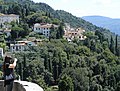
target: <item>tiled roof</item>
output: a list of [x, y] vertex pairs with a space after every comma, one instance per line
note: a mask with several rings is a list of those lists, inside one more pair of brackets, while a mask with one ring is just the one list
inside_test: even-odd
[[53, 25], [55, 28], [59, 26], [52, 24], [41, 24], [37, 23], [33, 26], [39, 28], [51, 28]]

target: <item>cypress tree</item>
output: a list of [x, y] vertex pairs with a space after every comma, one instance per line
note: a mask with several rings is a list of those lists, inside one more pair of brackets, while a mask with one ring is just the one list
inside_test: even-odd
[[21, 78], [22, 81], [23, 79], [23, 74], [22, 63], [19, 63], [19, 74]]
[[59, 59], [58, 70], [58, 74], [59, 76], [62, 72], [63, 67], [63, 63], [62, 60], [61, 55], [59, 55]]
[[116, 55], [118, 56], [118, 35], [116, 35], [116, 37], [115, 48]]
[[58, 60], [55, 56], [53, 59], [53, 76], [56, 83], [56, 81], [58, 77], [58, 67], [57, 62]]
[[24, 53], [23, 65], [23, 75], [24, 79], [22, 80], [26, 80], [26, 55]]
[[52, 72], [52, 61], [50, 57], [48, 61], [49, 61], [49, 71]]
[[112, 36], [111, 35], [110, 46], [109, 48], [112, 53], [115, 53], [114, 41]]
[[49, 70], [49, 63], [48, 56], [49, 55], [45, 54], [44, 59], [44, 63], [45, 69]]
[[61, 23], [58, 29], [60, 34], [60, 38], [63, 38], [64, 32], [64, 30], [62, 25]]

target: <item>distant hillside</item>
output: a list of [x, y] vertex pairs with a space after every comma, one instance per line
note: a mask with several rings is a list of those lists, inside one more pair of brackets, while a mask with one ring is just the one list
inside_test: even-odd
[[120, 19], [114, 19], [106, 17], [100, 16], [86, 16], [82, 17], [82, 19], [86, 19], [85, 20], [90, 22], [97, 26], [102, 27], [108, 29], [112, 32], [116, 34], [120, 35]]
[[3, 11], [0, 13], [2, 13], [6, 12], [4, 13], [8, 12], [6, 10], [5, 12], [7, 6], [8, 10], [10, 6], [11, 9], [12, 7], [11, 3], [13, 3], [14, 3], [13, 6], [16, 7], [19, 8], [17, 9], [20, 9], [15, 12], [16, 8], [15, 8], [15, 10], [13, 10], [13, 13], [21, 15], [21, 19], [24, 13], [23, 13], [25, 10], [26, 16], [23, 17], [31, 16], [29, 15], [37, 12], [38, 13], [44, 13], [42, 12], [50, 14], [51, 17], [48, 17], [52, 20], [55, 18], [60, 19], [58, 20], [65, 22], [63, 23], [68, 23], [73, 27], [81, 27], [87, 31], [94, 31], [98, 30], [103, 32], [106, 36], [107, 38], [111, 38], [110, 37], [112, 34], [115, 38], [115, 34], [111, 33], [109, 30], [99, 27], [96, 26], [91, 23], [86, 21], [83, 19], [72, 15], [72, 14], [62, 10], [55, 10], [51, 7], [48, 5], [44, 3], [36, 3], [30, 0], [5, 0], [3, 1], [8, 2], [11, 4], [9, 4], [6, 6], [4, 6], [3, 4], [3, 9], [5, 10], [3, 10], [1, 9], [0, 11]]
[[[91, 23], [81, 18], [79, 18], [75, 16], [74, 16], [71, 14], [65, 11], [61, 10], [58, 10], [56, 11], [59, 17], [58, 16], [59, 19], [64, 21], [65, 22], [69, 23], [72, 27], [81, 27], [86, 30], [89, 31], [94, 31], [99, 30], [103, 32], [106, 37], [110, 39], [111, 35], [115, 38], [115, 34], [111, 32], [107, 29], [101, 28], [103, 27], [98, 27], [95, 25], [94, 25]], [[119, 39], [120, 41], [120, 36]]]

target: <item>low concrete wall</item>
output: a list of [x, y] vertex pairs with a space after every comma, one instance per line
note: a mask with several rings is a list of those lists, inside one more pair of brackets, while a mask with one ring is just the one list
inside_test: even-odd
[[4, 91], [4, 82], [2, 81], [0, 81], [0, 91]]
[[15, 81], [13, 87], [13, 91], [28, 91], [26, 90], [25, 90], [23, 85], [18, 82]]
[[[38, 85], [37, 84], [25, 81], [14, 81], [13, 91], [43, 91], [43, 89]], [[4, 91], [4, 83], [1, 79], [0, 82], [0, 91]]]

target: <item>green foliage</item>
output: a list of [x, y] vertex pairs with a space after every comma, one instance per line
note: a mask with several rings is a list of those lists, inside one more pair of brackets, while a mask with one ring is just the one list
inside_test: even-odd
[[[119, 37], [116, 36], [116, 40], [114, 42], [114, 36], [108, 30], [101, 28], [97, 27], [86, 21], [80, 18], [78, 18], [67, 12], [59, 10], [56, 11], [46, 4], [42, 3], [35, 3], [29, 0], [6, 0], [6, 2], [10, 2], [8, 4], [4, 3], [4, 5], [1, 5], [0, 11], [3, 13], [12, 13], [20, 15], [20, 23], [11, 22], [12, 27], [11, 31], [12, 37], [13, 39], [20, 38], [29, 37], [44, 38], [42, 35], [31, 32], [32, 31], [28, 28], [31, 28], [34, 23], [52, 23], [57, 24], [59, 25], [58, 29], [54, 29], [54, 26], [51, 27], [50, 37], [49, 41], [44, 41], [37, 46], [32, 47], [24, 52], [19, 52], [15, 53], [15, 57], [19, 58], [18, 59], [18, 64], [16, 68], [16, 73], [20, 76], [22, 80], [26, 80], [34, 82], [38, 84], [49, 91], [48, 86], [57, 85], [59, 86], [59, 91], [114, 91], [118, 91], [119, 90], [120, 78], [120, 57], [119, 59], [120, 54]], [[66, 41], [62, 38], [64, 33], [63, 30], [63, 25], [65, 25], [60, 23], [68, 23], [73, 27], [80, 27], [88, 31], [83, 34], [87, 36], [86, 40], [81, 41], [79, 40], [71, 42]], [[1, 43], [1, 47], [5, 48], [6, 45], [3, 43]], [[112, 36], [110, 41], [110, 38], [111, 34]], [[1, 39], [4, 38], [2, 35]], [[107, 37], [108, 39], [105, 38]]]
[[110, 62], [114, 62], [116, 59], [115, 55], [112, 53], [111, 53], [109, 49], [106, 49], [103, 53], [103, 58], [109, 63]]
[[63, 38], [64, 32], [63, 25], [61, 23], [60, 25], [57, 30], [53, 25], [51, 28], [50, 34], [50, 38], [48, 39], [59, 39]]
[[78, 52], [79, 56], [90, 56], [91, 55], [90, 50], [90, 49], [85, 46], [80, 46], [79, 48], [78, 46], [77, 52], [78, 50], [77, 54]]
[[25, 38], [25, 36], [27, 36], [31, 31], [29, 28], [28, 24], [25, 23], [17, 24], [15, 22], [11, 22], [12, 27], [11, 30], [11, 38], [14, 40], [18, 38]]
[[64, 77], [64, 74], [66, 74], [70, 76], [73, 80], [74, 86], [74, 91], [87, 91], [88, 89], [89, 83], [89, 79], [87, 75], [88, 75], [88, 72], [86, 68], [78, 68], [74, 69], [72, 68], [68, 68], [64, 70], [62, 74]]
[[17, 26], [16, 26], [11, 29], [11, 33], [12, 39], [15, 39], [20, 37], [21, 36], [23, 35], [21, 34], [23, 30], [24, 29]]
[[[79, 45], [79, 42], [81, 42], [81, 41], [72, 43], [73, 42], [69, 43], [63, 39], [52, 39], [49, 41], [43, 41], [39, 46], [33, 47], [28, 51], [25, 52], [26, 57], [25, 55], [24, 57], [24, 53], [17, 53], [16, 56], [21, 64], [21, 66], [17, 68], [17, 73], [24, 79], [37, 83], [43, 87], [44, 88], [48, 90], [46, 86], [57, 85], [61, 88], [58, 90], [65, 89], [68, 84], [71, 84], [67, 87], [70, 89], [73, 89], [73, 91], [88, 91], [86, 90], [95, 91], [100, 91], [108, 89], [108, 90], [117, 89], [117, 87], [116, 87], [120, 80], [119, 75], [120, 70], [119, 68], [119, 64], [120, 64], [118, 56], [112, 53], [108, 47], [108, 43], [107, 40], [103, 40], [102, 39], [103, 43], [100, 42], [100, 38], [97, 38], [98, 35], [93, 35], [93, 37], [88, 37], [88, 38], [90, 42], [90, 46], [87, 45], [86, 40], [82, 41], [83, 42], [83, 43]], [[95, 41], [96, 46], [96, 50], [91, 49], [92, 44], [91, 41]], [[98, 50], [99, 49], [102, 49], [99, 53]], [[111, 87], [110, 89], [108, 86], [109, 84]], [[25, 60], [27, 61], [22, 61]], [[62, 86], [65, 85], [64, 87]]]
[[30, 37], [34, 37], [38, 39], [45, 39], [46, 37], [45, 36], [38, 33], [32, 32], [31, 31], [27, 37], [29, 38]]
[[61, 78], [58, 84], [59, 88], [59, 91], [74, 91], [73, 85], [72, 78], [65, 74], [61, 77]]
[[114, 41], [112, 36], [111, 35], [110, 45], [110, 49], [112, 53], [115, 53], [115, 46]]
[[6, 49], [6, 43], [0, 43], [0, 48], [3, 48], [4, 52]]

